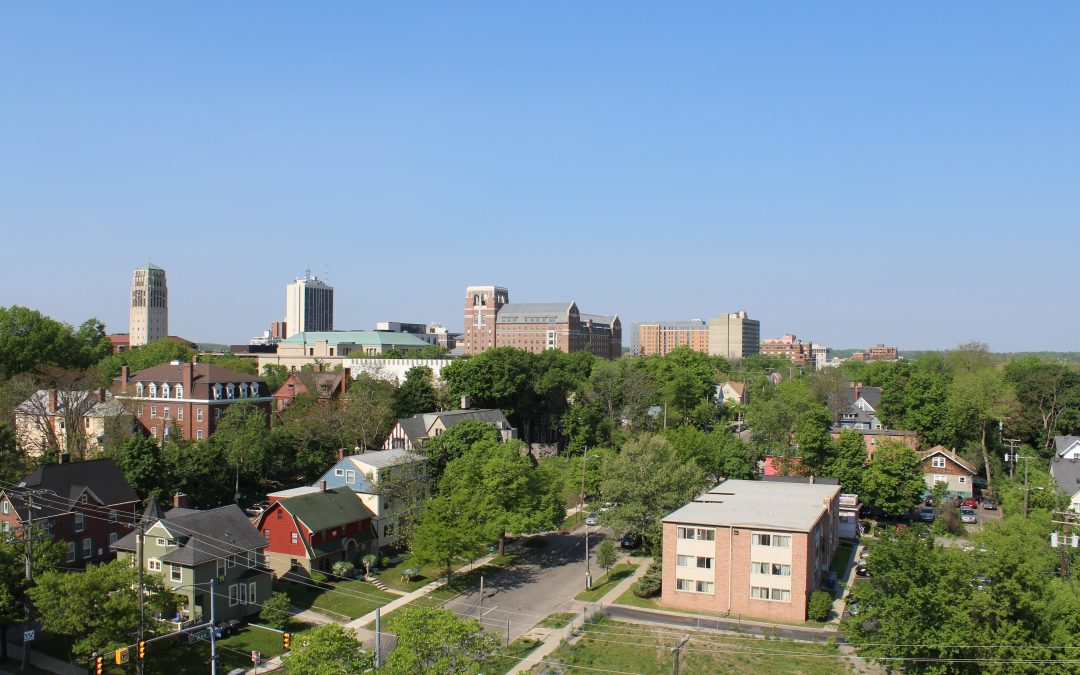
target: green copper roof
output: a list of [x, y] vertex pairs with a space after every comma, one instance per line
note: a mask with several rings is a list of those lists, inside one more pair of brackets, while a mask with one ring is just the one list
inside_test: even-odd
[[164, 271], [164, 269], [156, 265], [151, 262], [146, 263], [148, 264], [136, 269], [157, 270]]
[[408, 347], [426, 347], [428, 343], [412, 334], [383, 331], [313, 331], [294, 334], [281, 342], [283, 344], [305, 344], [326, 340], [328, 344], [353, 343], [359, 345], [379, 345], [393, 347], [397, 346]]

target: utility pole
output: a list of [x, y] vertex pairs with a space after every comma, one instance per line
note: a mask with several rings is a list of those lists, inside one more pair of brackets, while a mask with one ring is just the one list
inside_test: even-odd
[[1077, 548], [1080, 542], [1076, 541], [1076, 535], [1071, 535], [1071, 528], [1077, 524], [1080, 514], [1070, 511], [1055, 511], [1052, 523], [1062, 526], [1063, 531], [1060, 540], [1057, 532], [1051, 533], [1051, 547], [1061, 547], [1061, 557], [1059, 565], [1059, 576], [1063, 580], [1069, 575], [1069, 559], [1068, 548]]
[[[137, 540], [136, 541], [138, 552], [138, 585], [139, 589], [138, 598], [138, 609], [139, 613], [138, 632], [138, 637], [140, 644], [144, 639], [144, 595], [145, 591], [144, 586], [144, 524], [142, 518], [137, 517], [137, 513], [133, 506], [133, 517], [138, 518]], [[137, 659], [137, 670], [139, 675], [143, 675], [144, 671], [144, 662], [142, 658]]]
[[[25, 577], [28, 583], [32, 580], [32, 569], [33, 539], [35, 535], [33, 528], [33, 519], [34, 511], [42, 507], [34, 505], [33, 499], [35, 495], [48, 495], [57, 496], [53, 490], [27, 490], [27, 516], [26, 539], [25, 568]], [[24, 594], [24, 609], [26, 621], [26, 631], [32, 630], [33, 623], [32, 618], [32, 607], [28, 595]], [[22, 647], [21, 669], [26, 671], [29, 660], [29, 644], [24, 635]], [[6, 636], [0, 636], [0, 639], [6, 639]]]
[[1010, 457], [1013, 462], [1017, 460], [1024, 460], [1025, 469], [1024, 470], [1024, 485], [1023, 489], [1024, 493], [1024, 502], [1023, 509], [1024, 517], [1028, 518], [1029, 495], [1030, 489], [1028, 486], [1028, 460], [1035, 459], [1037, 458], [1033, 456], [1022, 456], [1015, 454], [1007, 454], [1005, 456], [1006, 461], [1010, 461]]
[[[587, 453], [588, 449], [586, 445], [583, 453], [581, 486], [579, 508], [579, 512], [584, 516], [586, 466], [586, 463], [588, 458]], [[591, 589], [591, 576], [589, 554], [589, 527], [586, 521], [585, 528], [585, 553], [586, 575], [585, 582], [586, 590]]]
[[480, 576], [479, 595], [478, 618], [483, 618], [483, 609], [484, 587], [484, 577], [483, 575]]
[[[1003, 437], [1002, 442], [1010, 452], [1006, 456], [1006, 462], [1009, 466], [1010, 472], [1010, 478], [1014, 477], [1015, 467], [1015, 461], [1017, 458], [1017, 452], [1021, 443], [1020, 439], [1004, 439]], [[1011, 457], [1013, 461], [1008, 461]]]
[[673, 675], [679, 675], [679, 668], [680, 654], [682, 649], [689, 640], [691, 636], [687, 635], [674, 647], [670, 650], [673, 654]]
[[211, 675], [217, 675], [217, 658], [215, 632], [216, 627], [214, 614], [215, 596], [215, 578], [213, 575], [210, 580], [210, 597], [209, 601], [210, 607], [210, 631], [211, 653]]
[[375, 667], [379, 669], [382, 665], [381, 648], [381, 616], [380, 609], [378, 606], [375, 610]]

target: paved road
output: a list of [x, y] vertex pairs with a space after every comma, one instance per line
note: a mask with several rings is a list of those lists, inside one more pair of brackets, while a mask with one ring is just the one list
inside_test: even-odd
[[823, 641], [831, 637], [835, 639], [839, 635], [834, 631], [826, 631], [809, 627], [789, 626], [773, 624], [762, 624], [742, 622], [736, 619], [709, 618], [668, 613], [659, 613], [618, 605], [609, 605], [603, 610], [610, 618], [623, 621], [680, 626], [698, 629], [708, 629], [738, 631], [744, 634], [766, 635], [795, 640]]
[[[549, 545], [539, 548], [517, 547], [518, 561], [514, 567], [485, 580], [484, 596], [481, 604], [478, 586], [447, 603], [446, 607], [463, 616], [479, 618], [486, 628], [505, 633], [509, 621], [509, 637], [511, 641], [522, 635], [534, 624], [553, 612], [575, 610], [573, 597], [584, 588], [585, 574], [584, 549], [584, 528], [569, 534], [552, 533], [543, 536]], [[589, 546], [592, 557], [591, 568], [595, 580], [604, 572], [595, 563], [595, 549], [604, 536], [612, 536], [611, 531], [590, 529]]]

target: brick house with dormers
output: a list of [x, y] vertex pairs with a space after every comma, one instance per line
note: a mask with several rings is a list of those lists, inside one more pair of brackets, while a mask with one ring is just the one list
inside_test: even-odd
[[919, 470], [923, 473], [928, 493], [939, 482], [947, 483], [950, 497], [973, 497], [973, 480], [977, 472], [963, 460], [953, 451], [939, 445], [920, 454], [921, 461]]
[[28, 523], [30, 516], [28, 491], [33, 491], [33, 521], [35, 529], [40, 525], [56, 539], [67, 543], [65, 566], [83, 568], [88, 563], [98, 564], [112, 560], [115, 556], [110, 546], [131, 531], [131, 524], [135, 521], [140, 500], [113, 459], [96, 459], [87, 461], [44, 465], [23, 479], [16, 487], [0, 489], [0, 525], [5, 535], [15, 535]]
[[274, 399], [263, 379], [210, 364], [174, 361], [131, 373], [125, 365], [120, 376], [114, 380], [112, 389], [115, 397], [123, 402], [133, 414], [136, 421], [151, 437], [161, 440], [176, 432], [181, 438], [199, 440], [207, 438], [215, 431], [219, 418], [230, 405], [246, 401], [265, 412], [268, 421]]

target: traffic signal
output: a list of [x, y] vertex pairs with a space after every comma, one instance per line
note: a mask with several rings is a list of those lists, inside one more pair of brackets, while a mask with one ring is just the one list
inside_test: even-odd
[[138, 642], [138, 656], [139, 660], [145, 660], [145, 647], [146, 643], [143, 639]]
[[99, 656], [95, 658], [95, 671], [96, 675], [102, 675], [103, 671], [104, 661], [104, 657]]
[[284, 649], [288, 650], [290, 648], [291, 640], [291, 634], [287, 632], [283, 632], [283, 643]]
[[130, 655], [127, 647], [122, 647], [115, 652], [115, 662], [118, 666], [129, 662]]

